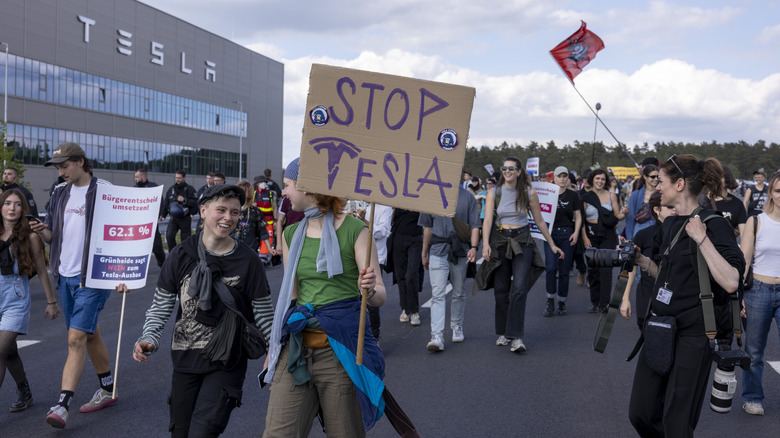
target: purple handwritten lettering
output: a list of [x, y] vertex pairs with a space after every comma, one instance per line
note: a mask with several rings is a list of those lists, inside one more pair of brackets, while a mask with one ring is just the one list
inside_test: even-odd
[[[384, 121], [386, 126], [391, 130], [397, 130], [402, 127], [407, 119], [409, 112], [410, 107], [407, 93], [403, 90], [399, 88], [395, 88], [389, 95], [386, 102], [384, 116]], [[393, 97], [397, 93], [401, 96], [405, 104], [405, 108], [404, 113], [399, 122], [394, 125], [390, 125], [388, 121], [388, 110]]]
[[[424, 88], [420, 88], [421, 96], [420, 112], [418, 129], [417, 140], [420, 141], [424, 117], [441, 110], [449, 106], [449, 103]], [[437, 105], [428, 110], [425, 110], [425, 100], [426, 96], [431, 99], [435, 101]]]
[[[438, 157], [434, 157], [432, 163], [432, 164], [424, 178], [417, 179], [420, 184], [417, 189], [418, 193], [424, 184], [430, 184], [435, 185], [439, 187], [443, 208], [446, 209], [448, 205], [447, 199], [445, 194], [444, 189], [452, 187], [452, 183], [446, 183], [441, 180], [441, 178], [438, 166]], [[435, 171], [436, 179], [434, 180], [428, 178], [433, 170]]]
[[368, 189], [363, 189], [360, 187], [362, 178], [366, 177], [370, 178], [374, 176], [370, 173], [363, 170], [365, 164], [367, 163], [372, 165], [376, 165], [377, 161], [366, 158], [360, 158], [358, 162], [358, 167], [354, 192], [368, 196], [371, 194], [372, 190]]
[[332, 189], [335, 179], [339, 169], [339, 164], [342, 156], [345, 152], [351, 159], [355, 159], [362, 150], [347, 140], [330, 137], [324, 137], [310, 140], [310, 144], [319, 155], [324, 148], [327, 152], [328, 158], [328, 190]]
[[393, 163], [395, 166], [395, 172], [398, 172], [399, 166], [395, 158], [392, 153], [387, 153], [384, 158], [383, 167], [385, 172], [393, 186], [393, 190], [392, 194], [386, 191], [384, 184], [380, 181], [380, 190], [383, 195], [388, 198], [394, 198], [397, 194], [397, 184], [394, 177], [393, 173], [388, 165], [389, 163]]
[[403, 192], [403, 197], [418, 198], [419, 195], [408, 192], [409, 168], [410, 170], [410, 154], [406, 152], [405, 157], [405, 164], [406, 164], [404, 181]]
[[351, 88], [353, 97], [356, 92], [356, 87], [354, 81], [348, 77], [343, 77], [337, 81], [337, 91], [338, 95], [344, 104], [347, 110], [347, 115], [346, 119], [342, 120], [337, 116], [332, 105], [329, 108], [329, 112], [334, 121], [339, 124], [347, 126], [352, 123], [354, 116], [353, 108], [352, 107], [347, 100], [343, 92], [343, 85], [348, 84]]
[[362, 83], [360, 87], [366, 88], [370, 90], [369, 95], [367, 111], [366, 116], [366, 129], [371, 129], [372, 112], [373, 106], [374, 90], [384, 90], [385, 87], [383, 85], [371, 83]]

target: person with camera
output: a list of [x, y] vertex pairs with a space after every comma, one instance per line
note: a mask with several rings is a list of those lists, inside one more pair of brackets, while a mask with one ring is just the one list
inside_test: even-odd
[[[705, 332], [705, 318], [712, 319], [711, 301], [702, 297], [702, 282], [707, 282], [716, 303], [725, 301], [739, 288], [745, 262], [730, 225], [712, 210], [699, 208], [698, 197], [703, 190], [713, 190], [715, 181], [720, 181], [722, 170], [719, 162], [712, 158], [702, 162], [692, 155], [673, 156], [660, 166], [657, 190], [661, 192], [661, 203], [675, 208], [678, 215], [667, 218], [662, 225], [662, 237], [654, 241], [652, 257], [647, 257], [636, 251], [636, 265], [656, 279], [644, 332], [644, 343], [637, 363], [629, 405], [629, 419], [641, 437], [692, 437], [703, 406], [713, 355], [710, 338]], [[709, 272], [709, 278], [699, 278], [698, 252]], [[706, 299], [708, 310], [703, 307]]]
[[[773, 318], [780, 331], [780, 269], [780, 242], [776, 239], [780, 232], [780, 171], [770, 176], [767, 199], [764, 205], [764, 212], [748, 219], [741, 242], [741, 249], [748, 267], [753, 259], [753, 287], [744, 292], [745, 342], [745, 351], [750, 357], [751, 364], [749, 369], [743, 371], [742, 397], [744, 402], [743, 410], [752, 415], [764, 415], [763, 403], [764, 395], [762, 384], [762, 378], [764, 365], [763, 356]], [[754, 226], [753, 221], [758, 221]]]
[[[479, 269], [483, 272], [492, 271], [495, 300], [495, 329], [499, 337], [495, 343], [500, 347], [511, 343], [510, 351], [519, 353], [527, 350], [523, 340], [527, 296], [531, 286], [532, 266], [537, 248], [531, 236], [528, 217], [529, 210], [549, 246], [551, 252], [564, 259], [564, 251], [558, 247], [549, 232], [541, 214], [539, 198], [518, 158], [507, 156], [501, 168], [502, 173], [496, 189], [488, 192], [485, 216], [483, 223], [483, 236], [489, 236], [489, 244], [483, 244], [483, 257], [485, 261]], [[482, 284], [476, 288], [483, 289], [488, 285]], [[568, 276], [568, 270], [561, 274]]]
[[[628, 212], [628, 206], [620, 208], [616, 195], [607, 188], [608, 173], [604, 169], [600, 168], [592, 171], [587, 178], [591, 190], [581, 197], [586, 223], [582, 230], [583, 243], [586, 248], [615, 249], [618, 243], [615, 228], [620, 220], [623, 220]], [[588, 266], [588, 274], [591, 306], [587, 309], [589, 313], [597, 313], [606, 311], [610, 298], [612, 282], [612, 267]]]
[[572, 267], [574, 259], [574, 252], [582, 226], [581, 205], [579, 197], [575, 191], [569, 189], [570, 181], [568, 169], [563, 166], [558, 166], [554, 172], [554, 183], [559, 186], [559, 190], [556, 213], [552, 226], [551, 235], [556, 245], [563, 250], [564, 257], [560, 258], [553, 252], [549, 244], [545, 243], [546, 286], [547, 298], [546, 308], [543, 314], [546, 318], [556, 315], [555, 298], [558, 298], [557, 315], [562, 316], [567, 315], [566, 304], [569, 288], [569, 272]]

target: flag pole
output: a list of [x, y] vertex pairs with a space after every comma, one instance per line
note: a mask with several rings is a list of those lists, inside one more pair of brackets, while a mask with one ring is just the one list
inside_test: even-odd
[[122, 334], [123, 321], [125, 310], [125, 306], [127, 291], [121, 294], [123, 295], [122, 302], [120, 317], [118, 338], [117, 345], [116, 357], [113, 382], [113, 386], [112, 399], [116, 399], [117, 387], [118, 367], [120, 354], [120, 350]]
[[[357, 365], [362, 365], [363, 359], [365, 336], [366, 317], [367, 311], [367, 298], [370, 291], [367, 289], [363, 288], [362, 292], [358, 339], [357, 339], [356, 362]], [[366, 251], [366, 258], [364, 268], [368, 268], [371, 264], [372, 257], [373, 235], [373, 230], [375, 211], [375, 203], [372, 201], [370, 210], [369, 235]]]

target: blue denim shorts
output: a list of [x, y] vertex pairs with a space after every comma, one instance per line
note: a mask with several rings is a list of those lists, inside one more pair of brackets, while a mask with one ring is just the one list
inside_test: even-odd
[[80, 276], [68, 277], [60, 276], [58, 286], [61, 303], [66, 322], [68, 329], [72, 328], [81, 331], [91, 334], [94, 334], [97, 327], [99, 314], [111, 293], [110, 289], [96, 289], [84, 287], [80, 287]]
[[26, 334], [28, 330], [30, 319], [30, 308], [31, 304], [28, 278], [17, 274], [0, 276], [0, 330], [5, 331], [9, 331], [21, 334]]

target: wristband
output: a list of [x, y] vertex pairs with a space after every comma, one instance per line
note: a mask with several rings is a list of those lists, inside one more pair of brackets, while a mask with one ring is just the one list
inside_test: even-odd
[[368, 292], [367, 297], [367, 301], [371, 299], [376, 293], [376, 289], [374, 287], [372, 290]]
[[697, 246], [699, 246], [704, 243], [704, 241], [708, 239], [708, 237], [706, 234], [705, 236], [701, 241], [697, 243]]
[[470, 245], [470, 249], [478, 249], [478, 246], [476, 246], [472, 245], [471, 247]]

